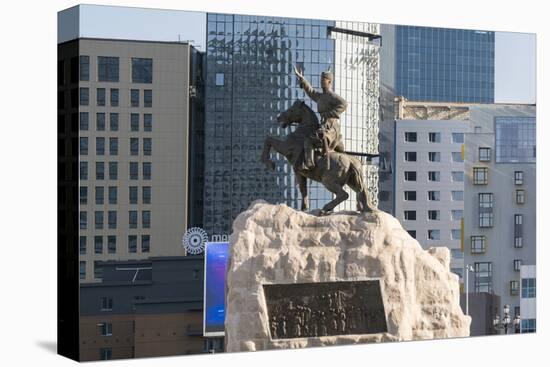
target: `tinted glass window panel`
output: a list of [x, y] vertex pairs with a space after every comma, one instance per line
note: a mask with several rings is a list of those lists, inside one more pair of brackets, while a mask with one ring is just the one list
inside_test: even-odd
[[119, 57], [112, 57], [98, 56], [98, 81], [119, 82]]
[[132, 83], [152, 83], [153, 65], [153, 60], [149, 58], [132, 58]]

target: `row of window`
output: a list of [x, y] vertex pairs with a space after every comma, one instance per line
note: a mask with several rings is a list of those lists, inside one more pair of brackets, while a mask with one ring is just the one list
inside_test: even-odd
[[[120, 57], [97, 56], [97, 81], [102, 82], [119, 82]], [[131, 79], [133, 83], [152, 83], [153, 71], [153, 59], [149, 58], [131, 58]], [[79, 76], [80, 81], [90, 81], [90, 56], [85, 55], [81, 55], [79, 59], [80, 63]]]
[[[437, 190], [429, 190], [431, 191], [427, 191], [428, 201], [440, 201], [441, 199], [441, 192]], [[417, 199], [417, 191], [404, 191], [404, 197], [406, 201], [416, 201]], [[451, 196], [454, 201], [462, 201], [463, 199], [463, 192], [461, 191], [452, 191]]]
[[[101, 156], [105, 155], [106, 147], [106, 137], [96, 137], [95, 140], [96, 151], [96, 155]], [[142, 154], [145, 156], [150, 156], [152, 153], [152, 138], [142, 138]], [[119, 139], [116, 137], [109, 137], [109, 155], [118, 155], [118, 145]], [[80, 155], [88, 155], [89, 149], [89, 137], [80, 137], [80, 147], [79, 151]], [[130, 155], [136, 156], [139, 155], [139, 138], [130, 138]]]
[[[106, 244], [108, 254], [116, 254], [117, 244], [117, 236], [111, 235], [106, 236], [106, 243], [105, 240], [105, 236], [93, 236], [94, 254], [104, 254]], [[137, 253], [138, 239], [138, 235], [129, 235], [127, 244], [129, 253]], [[141, 252], [146, 253], [150, 252], [151, 244], [151, 236], [147, 234], [148, 235], [141, 235]], [[82, 256], [87, 254], [87, 236], [80, 236], [79, 241], [79, 252]], [[81, 271], [81, 279], [85, 279], [85, 268], [83, 269], [84, 275]]]
[[[105, 217], [105, 211], [94, 211], [94, 229], [104, 229], [105, 225], [104, 221]], [[138, 211], [134, 210], [130, 210], [128, 213], [128, 224], [130, 229], [138, 229]], [[107, 211], [108, 229], [117, 229], [117, 220], [118, 212], [113, 210], [114, 211]], [[151, 228], [151, 211], [145, 210], [141, 212], [141, 217], [142, 219], [141, 228]], [[79, 220], [80, 218], [80, 222], [79, 229], [88, 229], [88, 211], [80, 211]]]
[[[79, 87], [79, 102], [80, 106], [90, 106], [90, 92], [88, 87]], [[140, 89], [130, 89], [130, 107], [140, 107]], [[148, 89], [143, 89], [143, 107], [149, 108], [152, 107], [153, 101], [152, 90]], [[98, 106], [105, 106], [105, 89], [99, 88], [96, 92], [96, 101]], [[118, 93], [115, 98], [116, 98], [116, 104], [118, 107]], [[111, 106], [113, 102], [111, 98]]]
[[[427, 178], [429, 182], [441, 182], [441, 171], [428, 171]], [[451, 180], [454, 182], [464, 182], [464, 173], [461, 171], [451, 171]], [[404, 171], [404, 181], [415, 182], [417, 181], [417, 171]]]
[[[108, 200], [108, 204], [118, 204], [118, 186], [107, 186]], [[94, 201], [96, 205], [103, 205], [105, 202], [105, 187], [101, 186], [96, 186], [94, 192], [95, 190], [95, 199]], [[138, 204], [138, 186], [129, 186], [129, 204]], [[142, 186], [142, 204], [151, 204], [151, 186]], [[79, 200], [80, 204], [84, 205], [88, 204], [88, 186], [80, 186], [79, 191]]]
[[[427, 213], [428, 220], [434, 220], [438, 221], [441, 217], [440, 210], [428, 210]], [[463, 210], [452, 210], [450, 211], [451, 215], [451, 220], [456, 221], [461, 220], [463, 217]], [[417, 215], [415, 210], [407, 210], [405, 211], [404, 212], [404, 216], [406, 220], [416, 220]]]
[[[427, 239], [430, 240], [441, 240], [441, 230], [437, 229], [428, 229], [427, 234]], [[453, 240], [460, 240], [461, 238], [461, 230], [459, 229], [452, 229], [451, 231], [451, 235], [450, 239]], [[417, 234], [416, 230], [407, 230], [407, 231], [411, 237], [417, 239]]]
[[[404, 152], [404, 158], [406, 162], [416, 162], [417, 160], [417, 152], [411, 151], [406, 151], [408, 152]], [[428, 152], [428, 158], [429, 162], [441, 162], [441, 152]], [[452, 162], [459, 162], [457, 163], [463, 162], [462, 152], [452, 152], [451, 154]]]
[[[106, 119], [107, 113], [100, 112], [96, 114], [96, 131], [106, 131]], [[135, 132], [140, 131], [140, 115], [137, 113], [130, 113], [130, 131]], [[109, 113], [109, 127], [110, 131], [119, 131], [119, 113]], [[89, 131], [89, 112], [80, 112], [80, 122], [79, 126], [81, 131]], [[152, 114], [143, 114], [143, 132], [152, 132]]]
[[[419, 133], [415, 132], [404, 132], [404, 142], [418, 142], [418, 137]], [[433, 143], [441, 143], [441, 132], [428, 132], [428, 142]], [[464, 133], [451, 133], [452, 143], [457, 143], [461, 144], [464, 143]]]
[[[139, 162], [129, 162], [129, 180], [139, 180]], [[105, 180], [105, 162], [95, 162], [95, 173], [96, 171], [95, 180]], [[142, 162], [142, 180], [151, 180], [152, 172], [152, 162]], [[108, 177], [109, 180], [118, 180], [118, 162], [108, 162], [108, 170], [109, 168]], [[84, 161], [80, 161], [80, 180], [87, 180], [89, 176], [88, 173], [88, 162]]]

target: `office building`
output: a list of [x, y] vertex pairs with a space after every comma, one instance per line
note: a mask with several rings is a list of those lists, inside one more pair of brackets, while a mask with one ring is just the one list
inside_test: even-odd
[[464, 242], [464, 263], [473, 267], [474, 272], [470, 277], [469, 291], [476, 293], [492, 293], [500, 297], [502, 305], [510, 305], [512, 319], [515, 314], [523, 315], [521, 304], [521, 276], [522, 266], [536, 266], [536, 131], [535, 105], [476, 105], [470, 107], [471, 132], [465, 135]]
[[520, 271], [520, 276], [521, 280], [520, 287], [520, 293], [521, 331], [523, 333], [527, 333], [536, 332], [536, 265], [522, 265]]

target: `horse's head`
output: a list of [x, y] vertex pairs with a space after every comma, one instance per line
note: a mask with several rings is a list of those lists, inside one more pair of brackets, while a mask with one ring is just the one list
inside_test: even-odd
[[309, 108], [304, 101], [300, 100], [296, 100], [289, 108], [281, 113], [277, 117], [277, 121], [283, 129], [294, 123], [302, 123], [304, 120], [304, 118], [307, 114]]

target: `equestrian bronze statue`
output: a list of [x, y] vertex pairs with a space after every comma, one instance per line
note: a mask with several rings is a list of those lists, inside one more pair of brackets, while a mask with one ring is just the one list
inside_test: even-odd
[[275, 168], [274, 162], [270, 160], [269, 156], [272, 149], [285, 157], [294, 169], [296, 178], [302, 197], [302, 210], [309, 210], [309, 204], [307, 186], [307, 178], [321, 183], [331, 192], [335, 194], [335, 198], [322, 208], [321, 214], [330, 213], [338, 205], [348, 199], [349, 195], [343, 188], [347, 185], [357, 193], [357, 211], [368, 212], [375, 210], [369, 199], [366, 182], [362, 174], [362, 164], [357, 158], [345, 153], [340, 131], [339, 118], [347, 106], [347, 102], [331, 90], [333, 77], [331, 72], [323, 72], [321, 76], [322, 92], [314, 90], [299, 70], [295, 68], [295, 72], [301, 86], [309, 97], [316, 102], [321, 121], [317, 117], [314, 111], [301, 100], [295, 101], [291, 107], [277, 116], [277, 121], [283, 129], [296, 124], [296, 129], [284, 138], [269, 136], [265, 140], [261, 160], [271, 169]]

